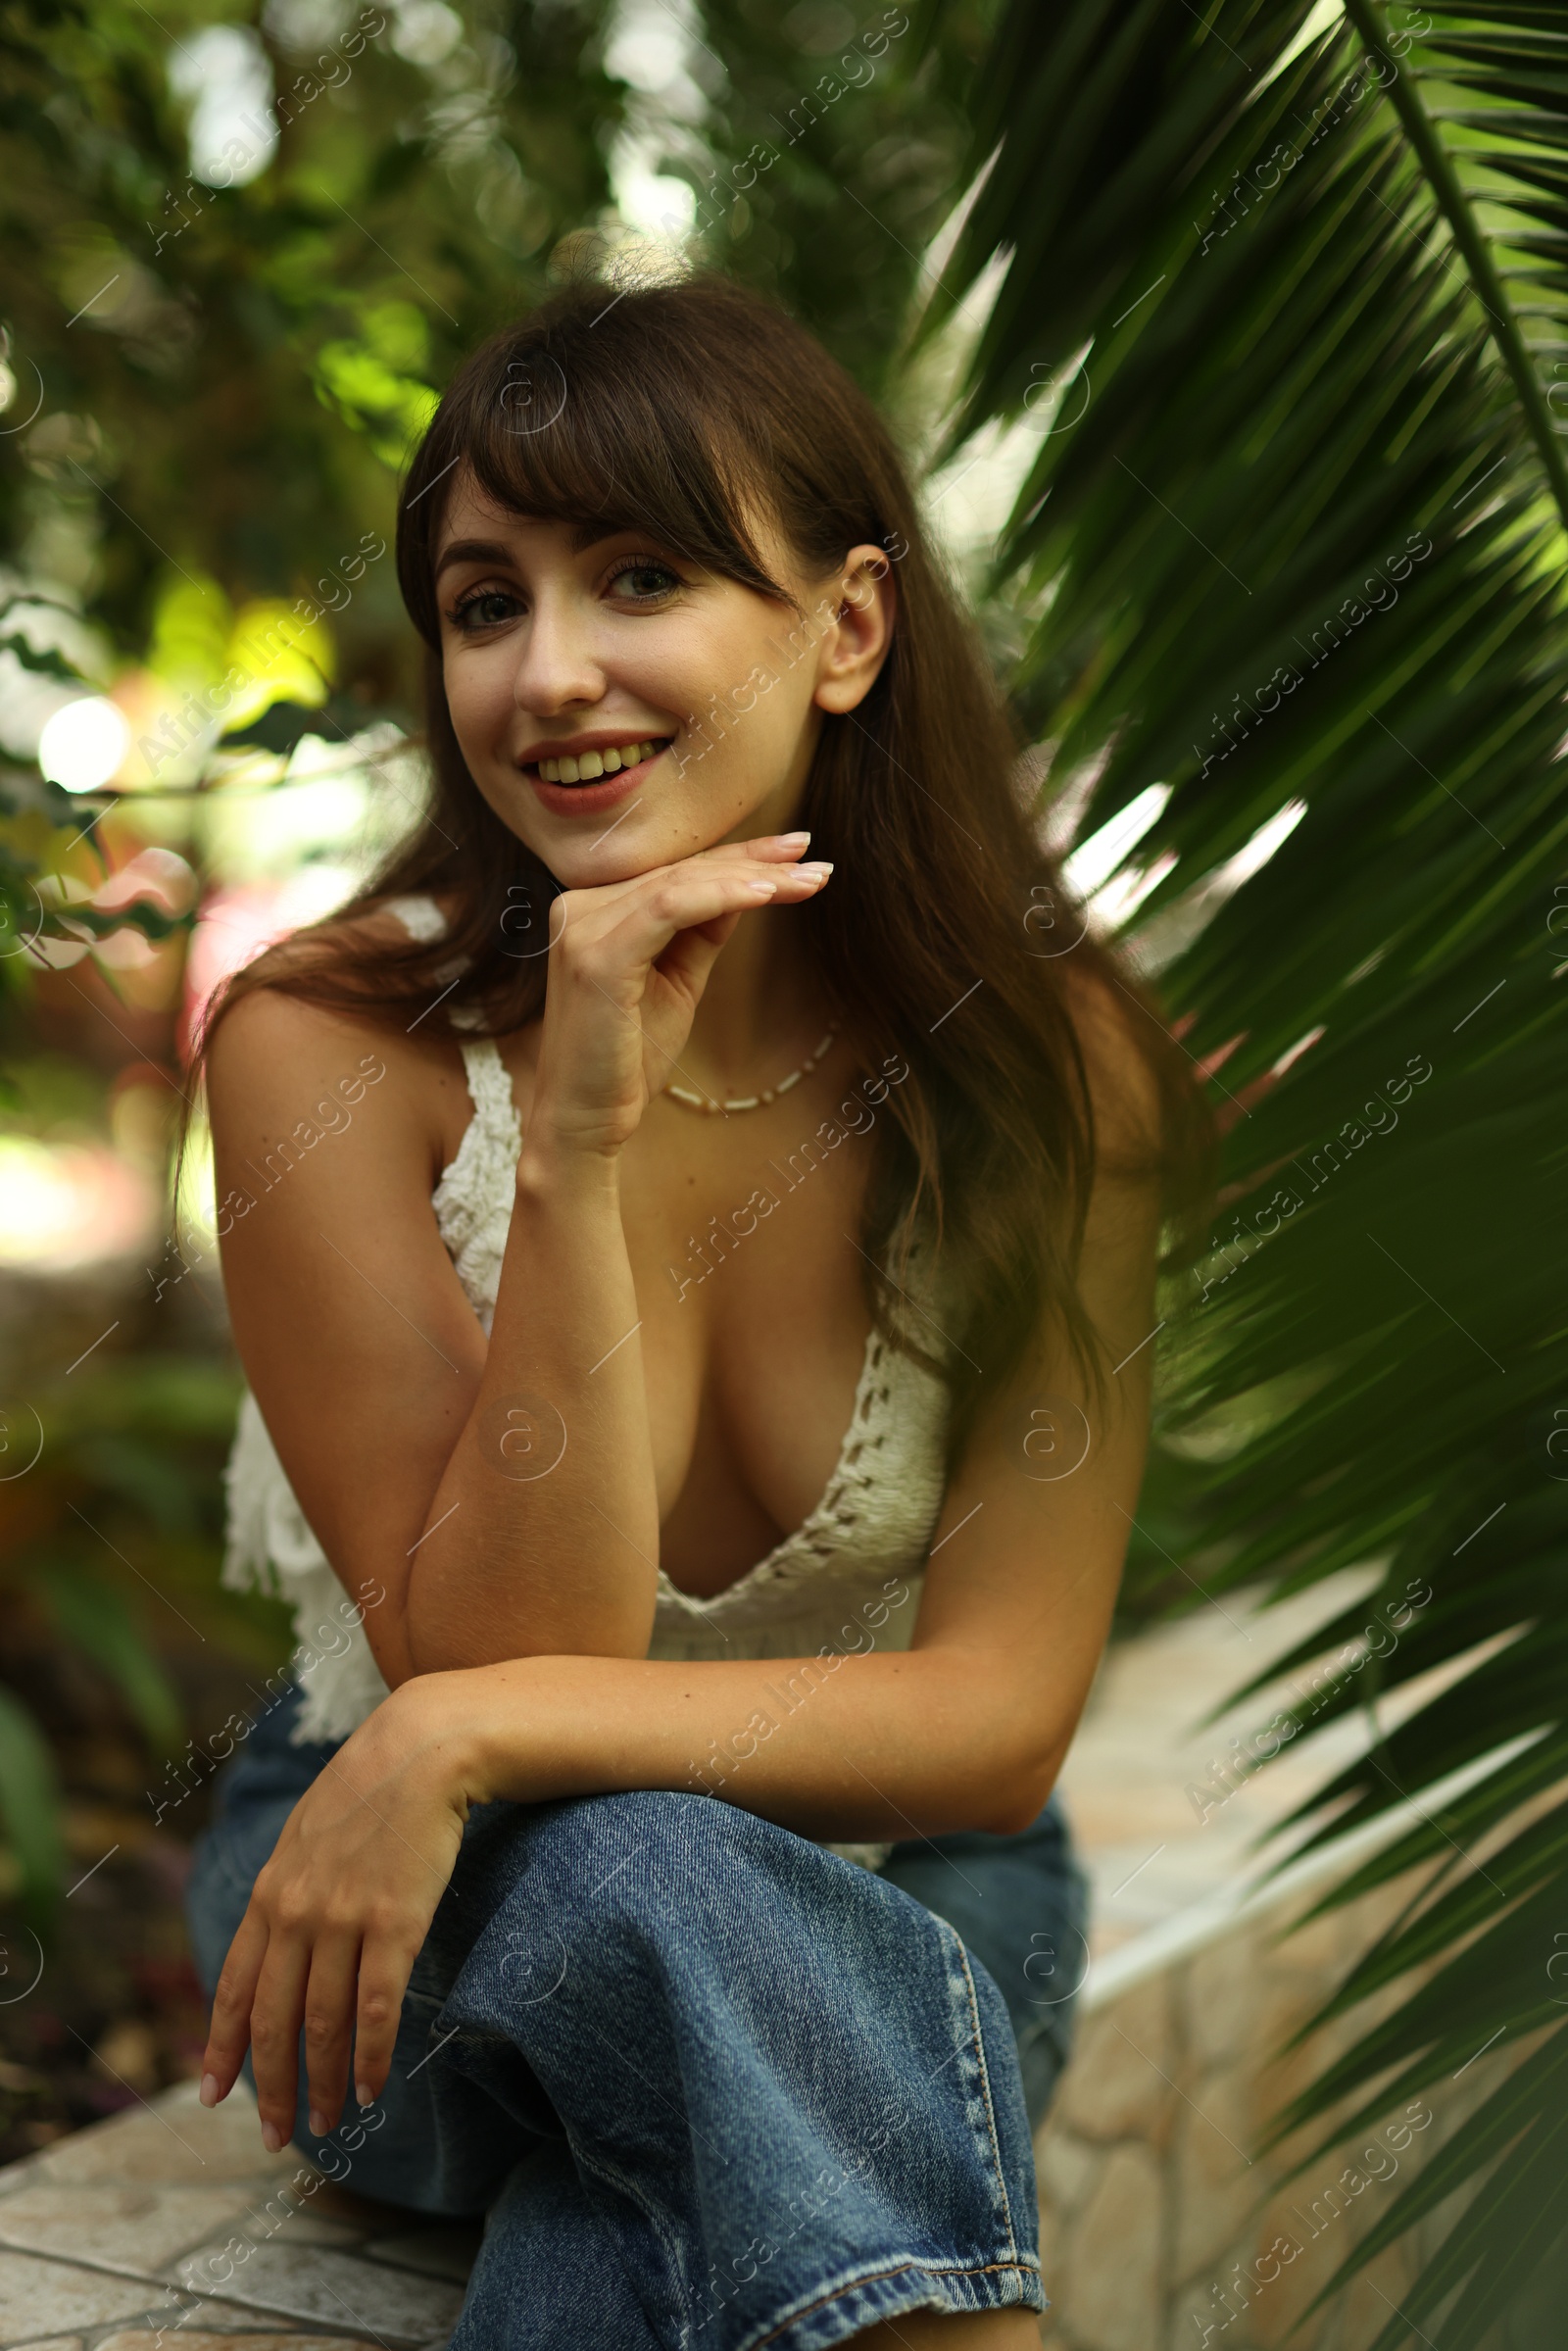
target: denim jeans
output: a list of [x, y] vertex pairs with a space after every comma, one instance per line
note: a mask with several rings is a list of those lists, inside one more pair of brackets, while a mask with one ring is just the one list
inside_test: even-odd
[[[956, 2314], [1012, 2305], [1043, 2309], [1030, 2126], [1042, 2115], [1069, 2046], [1074, 1989], [1083, 1973], [1085, 1887], [1054, 1800], [1023, 1836], [960, 1835], [901, 1842], [873, 1874], [770, 1822], [705, 1795], [649, 1791], [476, 1808], [408, 1987], [388, 2084], [376, 2106], [320, 2141], [309, 2132], [302, 2058], [297, 2147], [360, 2193], [429, 2214], [486, 2217], [485, 2235], [451, 2351], [822, 2351], [873, 2324], [923, 2307]], [[288, 1815], [336, 1745], [289, 1745], [295, 1690], [260, 1720], [217, 1781], [214, 1823], [198, 1843], [187, 1902], [197, 1965], [210, 1997], [254, 1884]]]

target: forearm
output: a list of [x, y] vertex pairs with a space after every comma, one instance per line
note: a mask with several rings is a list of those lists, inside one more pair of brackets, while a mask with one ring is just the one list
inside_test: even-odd
[[593, 1154], [568, 1164], [542, 1165], [523, 1155], [485, 1367], [476, 1397], [430, 1505], [406, 1587], [404, 1618], [411, 1672], [427, 1673], [538, 1654], [643, 1655], [649, 1640], [657, 1579], [659, 1522], [635, 1292], [622, 1229], [615, 1162]]
[[713, 1794], [809, 1837], [837, 1840], [885, 1840], [964, 1829], [1004, 1831], [1023, 1827], [1044, 1802], [1071, 1732], [1064, 1716], [1060, 1740], [1054, 1746], [1050, 1707], [1007, 1686], [1005, 1660], [986, 1650], [930, 1648], [916, 1651], [717, 1663], [549, 1655], [514, 1660], [468, 1674], [449, 1701], [467, 1727], [469, 1800], [546, 1801], [580, 1794], [658, 1788]]

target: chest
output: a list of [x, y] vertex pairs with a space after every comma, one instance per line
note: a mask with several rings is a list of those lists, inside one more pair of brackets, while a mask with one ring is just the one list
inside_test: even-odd
[[[809, 1517], [841, 1463], [864, 1367], [869, 1328], [858, 1229], [877, 1146], [877, 1117], [861, 1098], [846, 1102], [845, 1072], [824, 1070], [764, 1110], [711, 1119], [663, 1100], [654, 1102], [622, 1158], [622, 1219], [635, 1292], [662, 1527], [661, 1561], [676, 1585], [699, 1597], [717, 1593]], [[489, 1151], [492, 1237], [503, 1242], [511, 1199], [511, 1161]], [[531, 1062], [515, 1041], [503, 1051], [511, 1096], [525, 1125], [531, 1092]], [[499, 1106], [493, 1093], [487, 1114], [494, 1126]]]

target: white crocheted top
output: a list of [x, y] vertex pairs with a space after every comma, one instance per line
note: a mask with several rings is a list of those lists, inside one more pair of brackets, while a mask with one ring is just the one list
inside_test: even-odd
[[[837, 1466], [804, 1524], [718, 1594], [703, 1600], [683, 1592], [660, 1568], [650, 1657], [662, 1659], [805, 1658], [908, 1646], [917, 1610], [927, 1550], [943, 1498], [947, 1391], [939, 1379], [872, 1332]], [[245, 1392], [227, 1471], [228, 1526], [222, 1580], [227, 1588], [264, 1590], [293, 1602], [297, 1641], [309, 1654], [297, 1677], [305, 1693], [291, 1737], [296, 1743], [346, 1738], [388, 1693], [368, 1641], [301, 1508], [253, 1396]], [[438, 1228], [466, 1294], [488, 1334], [496, 1301], [522, 1138], [510, 1079], [492, 1039], [461, 1047], [475, 1113], [431, 1198]], [[390, 903], [416, 938], [439, 938], [444, 919], [431, 900], [405, 899]], [[796, 1671], [774, 1694], [789, 1711], [810, 1686]], [[877, 1868], [889, 1847], [857, 1844], [831, 1848]]]

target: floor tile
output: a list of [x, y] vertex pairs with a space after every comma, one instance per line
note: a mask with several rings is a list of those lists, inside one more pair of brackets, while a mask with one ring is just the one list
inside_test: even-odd
[[240, 2300], [318, 2326], [349, 2327], [384, 2337], [389, 2344], [418, 2346], [453, 2327], [463, 2303], [460, 2284], [375, 2264], [325, 2248], [281, 2242], [260, 2246], [235, 2274], [231, 2282], [216, 2282], [209, 2263], [223, 2256], [220, 2242], [172, 2267], [175, 2281], [220, 2302]]
[[40, 2180], [0, 2200], [0, 2244], [23, 2250], [66, 2257], [158, 2280], [176, 2254], [244, 2225], [244, 2197], [233, 2184], [197, 2187], [168, 2182], [140, 2183]]
[[119, 2278], [72, 2265], [23, 2253], [0, 2251], [0, 2347], [16, 2346], [144, 2313], [158, 2298], [143, 2280]]
[[182, 2084], [146, 2106], [125, 2112], [56, 2142], [27, 2168], [38, 2175], [59, 2180], [122, 2180], [133, 2182], [185, 2181], [209, 2185], [233, 2180], [276, 2182], [301, 2167], [301, 2158], [291, 2148], [270, 2157], [262, 2145], [254, 2098], [238, 2089], [216, 2110], [201, 2107], [195, 2084]]
[[[167, 2338], [161, 2351], [259, 2351], [259, 2344], [264, 2343], [267, 2351], [364, 2351], [363, 2338], [270, 2330], [260, 2337], [250, 2331], [196, 2331], [182, 2327], [177, 2337]], [[95, 2346], [95, 2351], [155, 2351], [156, 2331], [125, 2329], [105, 2338]], [[248, 2317], [235, 2325], [252, 2326]], [[39, 2346], [36, 2351], [47, 2351], [47, 2347]]]

